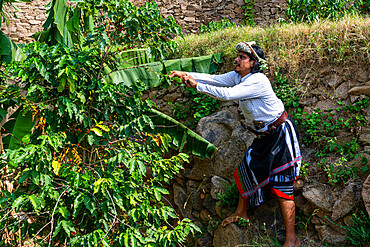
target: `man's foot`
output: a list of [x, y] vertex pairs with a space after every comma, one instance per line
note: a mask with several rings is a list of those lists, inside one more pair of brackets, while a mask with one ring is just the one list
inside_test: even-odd
[[224, 227], [229, 224], [232, 223], [237, 223], [241, 221], [243, 221], [247, 223], [251, 222], [250, 221], [248, 216], [247, 215], [243, 215], [236, 213], [234, 213], [234, 214], [228, 217], [222, 222], [221, 226]]
[[284, 244], [283, 247], [297, 247], [301, 246], [301, 243], [299, 239], [297, 238], [293, 238], [295, 239], [291, 239], [289, 240], [287, 239]]

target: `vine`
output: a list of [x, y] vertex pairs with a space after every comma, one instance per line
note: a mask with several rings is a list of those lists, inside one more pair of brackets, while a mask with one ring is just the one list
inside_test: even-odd
[[245, 22], [244, 20], [245, 25], [251, 26], [255, 26], [256, 24], [254, 20], [254, 5], [256, 1], [257, 0], [244, 0], [245, 4], [242, 8], [244, 10]]

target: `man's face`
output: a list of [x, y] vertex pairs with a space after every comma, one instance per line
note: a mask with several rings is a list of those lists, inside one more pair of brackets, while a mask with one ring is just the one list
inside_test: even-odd
[[235, 72], [236, 72], [242, 76], [240, 77], [243, 77], [248, 74], [250, 73], [251, 69], [254, 65], [255, 61], [254, 60], [250, 60], [249, 56], [246, 53], [242, 52], [238, 52], [238, 54], [234, 61], [235, 67]]

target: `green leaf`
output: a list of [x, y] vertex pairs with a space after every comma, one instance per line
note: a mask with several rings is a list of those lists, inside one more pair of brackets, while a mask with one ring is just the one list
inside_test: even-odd
[[70, 213], [67, 208], [63, 206], [64, 207], [60, 207], [58, 210], [58, 211], [63, 217], [67, 219], [70, 215]]
[[184, 147], [185, 151], [190, 152], [197, 156], [202, 158], [205, 157], [211, 159], [217, 151], [217, 147], [212, 144], [193, 131], [188, 128], [174, 119], [154, 109], [150, 109], [147, 114], [151, 117], [152, 122], [157, 127], [153, 130], [148, 127], [145, 129], [150, 133], [164, 133], [168, 134], [172, 137], [173, 141], [173, 145], [178, 148]]
[[365, 166], [363, 167], [362, 168], [362, 172], [364, 172], [364, 173], [368, 171], [369, 171], [369, 167]]
[[131, 174], [135, 171], [137, 163], [137, 160], [135, 158], [131, 158], [129, 161], [129, 171]]
[[9, 38], [1, 31], [0, 32], [0, 56], [5, 55], [9, 55], [11, 52], [11, 46]]
[[76, 217], [77, 217], [78, 214], [81, 208], [81, 204], [84, 200], [84, 196], [83, 194], [79, 194], [75, 199], [74, 201], [73, 208], [73, 216]]
[[33, 127], [35, 122], [32, 119], [32, 111], [27, 111], [24, 115], [23, 112], [19, 110], [19, 112], [16, 116], [16, 118], [13, 129], [12, 130], [12, 134], [9, 143], [9, 148], [12, 149], [16, 149], [20, 147], [22, 145], [20, 141], [25, 136], [31, 133]]
[[146, 171], [146, 167], [144, 163], [142, 161], [138, 160], [137, 163], [139, 166], [140, 171], [142, 175], [145, 175]]
[[66, 23], [66, 19], [67, 11], [68, 8], [65, 2], [65, 0], [55, 0], [53, 9], [54, 11], [54, 21], [61, 36], [64, 36], [64, 31]]
[[154, 194], [157, 200], [160, 201], [161, 199], [161, 194], [169, 194], [169, 193], [166, 189], [159, 187], [155, 187], [154, 190]]
[[29, 197], [24, 196], [20, 196], [22, 197], [19, 197], [13, 202], [12, 207], [14, 208], [18, 208], [21, 204], [26, 203], [29, 199]]
[[24, 182], [27, 178], [31, 177], [31, 171], [29, 170], [27, 171], [19, 178], [18, 183], [20, 184]]
[[63, 228], [69, 237], [70, 235], [71, 232], [75, 232], [76, 231], [74, 227], [72, 222], [70, 221], [63, 220], [62, 223]]
[[96, 135], [101, 136], [102, 136], [102, 131], [100, 129], [96, 128], [91, 128], [91, 129]]
[[59, 93], [63, 91], [65, 89], [66, 83], [66, 76], [63, 76], [60, 80], [59, 84], [57, 88], [57, 89]]
[[32, 204], [34, 209], [37, 211], [40, 209], [41, 209], [41, 205], [39, 200], [36, 196], [36, 195], [33, 194], [29, 196], [29, 198]]

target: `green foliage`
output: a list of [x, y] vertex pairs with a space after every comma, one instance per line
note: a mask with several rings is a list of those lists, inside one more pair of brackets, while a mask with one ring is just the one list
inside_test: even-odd
[[299, 96], [297, 90], [297, 86], [295, 82], [293, 81], [289, 81], [288, 77], [287, 76], [283, 76], [279, 69], [277, 68], [274, 73], [275, 79], [275, 83], [273, 84], [273, 88], [275, 93], [279, 99], [281, 99], [284, 103], [285, 107], [299, 107]]
[[309, 172], [308, 168], [310, 164], [307, 162], [306, 162], [302, 164], [300, 170], [300, 177], [306, 178], [307, 180]]
[[240, 193], [239, 192], [236, 183], [232, 183], [231, 185], [225, 186], [224, 187], [222, 192], [218, 194], [218, 198], [220, 201], [221, 205], [228, 207], [232, 209], [237, 207], [239, 196]]
[[357, 0], [354, 1], [350, 0], [288, 0], [288, 5], [286, 15], [289, 21], [296, 22], [312, 22], [319, 19], [327, 19], [336, 20], [348, 14], [354, 14], [358, 13], [361, 6], [363, 6], [363, 0]]
[[245, 22], [244, 20], [245, 25], [251, 26], [255, 26], [256, 24], [254, 20], [254, 5], [256, 1], [257, 0], [244, 0], [245, 4], [242, 8], [244, 10]]
[[[44, 31], [38, 33], [33, 36], [38, 40], [53, 45], [59, 43], [65, 44], [69, 46], [76, 45], [88, 45], [90, 42], [99, 41], [99, 45], [102, 50], [108, 45], [119, 45], [124, 50], [145, 46], [149, 47], [151, 55], [158, 59], [164, 59], [167, 52], [173, 52], [178, 44], [171, 40], [174, 35], [178, 35], [182, 36], [181, 27], [177, 25], [173, 17], [163, 18], [160, 13], [157, 4], [153, 2], [149, 2], [138, 8], [127, 0], [111, 0], [107, 1], [97, 0], [77, 1], [75, 7], [69, 7], [65, 4], [65, 0], [53, 0], [49, 9], [49, 15], [44, 25]], [[85, 41], [86, 36], [89, 41]]]
[[352, 216], [352, 221], [350, 226], [343, 226], [341, 225], [339, 226], [347, 231], [347, 239], [354, 245], [365, 245], [369, 243], [370, 241], [370, 218], [367, 212], [359, 211], [357, 212], [359, 213], [353, 213]]
[[[20, 148], [6, 150], [1, 167], [2, 174], [13, 174], [17, 188], [14, 192], [5, 194], [1, 199], [1, 229], [6, 228], [14, 232], [23, 229], [22, 237], [27, 235], [32, 238], [37, 234], [44, 236], [49, 243], [68, 242], [70, 246], [93, 245], [120, 246], [169, 246], [174, 243], [183, 242], [188, 234], [199, 230], [194, 224], [187, 220], [180, 221], [172, 208], [163, 205], [161, 197], [169, 192], [162, 187], [182, 168], [182, 162], [187, 162], [187, 155], [181, 153], [167, 158], [163, 158], [170, 146], [171, 138], [167, 135], [157, 135], [148, 133], [144, 130], [153, 124], [146, 113], [153, 106], [150, 101], [141, 101], [142, 84], [138, 83], [130, 88], [112, 83], [102, 83], [101, 68], [108, 61], [108, 56], [102, 56], [98, 47], [70, 48], [61, 45], [49, 46], [44, 44], [34, 43], [25, 48], [28, 58], [23, 62], [16, 62], [7, 67], [8, 72], [20, 78], [24, 85], [22, 89], [28, 91], [26, 98], [19, 97], [21, 88], [16, 84], [9, 86], [3, 93], [3, 97], [8, 96], [23, 102], [26, 109], [33, 112], [38, 122], [28, 142], [21, 143]], [[11, 210], [34, 214], [34, 223], [28, 224], [26, 219], [19, 221], [15, 218], [7, 216]], [[146, 176], [147, 168], [153, 172], [151, 177]]]
[[209, 22], [207, 25], [201, 24], [199, 28], [199, 32], [202, 33], [212, 32], [215, 31], [227, 28], [234, 27], [236, 26], [236, 23], [234, 22], [230, 22], [230, 20], [226, 19], [222, 19], [220, 22], [214, 21]]
[[[350, 131], [360, 127], [366, 124], [366, 120], [364, 116], [364, 111], [368, 106], [368, 98], [365, 97], [352, 104], [347, 105], [343, 105], [332, 111], [324, 111], [317, 109], [310, 113], [311, 114], [303, 113], [299, 107], [294, 117], [304, 131], [303, 142], [307, 145], [314, 145], [316, 148], [313, 154], [322, 159], [318, 164], [327, 175], [329, 183], [333, 185], [341, 181], [344, 183], [351, 178], [356, 178], [361, 172], [367, 172], [366, 168], [361, 170], [357, 167], [360, 165], [350, 161], [354, 159], [361, 158], [364, 163], [366, 158], [358, 154], [358, 150], [360, 146], [357, 138], [352, 138], [352, 140], [348, 142], [339, 142], [337, 138], [339, 131], [346, 129]], [[341, 156], [341, 158], [337, 160], [329, 162], [327, 157], [334, 153]], [[345, 116], [355, 116], [351, 118]]]
[[[287, 77], [283, 76], [279, 69], [275, 69], [275, 81], [273, 88], [276, 94], [284, 103], [297, 123], [303, 131], [303, 135], [302, 140], [305, 145], [312, 145], [316, 148], [313, 153], [322, 160], [317, 164], [327, 175], [329, 183], [333, 185], [339, 182], [345, 183], [348, 179], [357, 177], [360, 173], [367, 172], [366, 165], [367, 161], [365, 157], [361, 157], [358, 153], [360, 145], [357, 138], [353, 138], [348, 142], [339, 142], [337, 137], [340, 130], [348, 130], [352, 132], [366, 124], [365, 111], [368, 107], [368, 97], [364, 97], [351, 104], [345, 104], [338, 100], [339, 107], [334, 110], [326, 110], [316, 109], [311, 113], [305, 113], [300, 106], [297, 86], [294, 81], [289, 81]], [[308, 177], [308, 169], [309, 163], [305, 163], [301, 168], [301, 176]], [[342, 157], [337, 160], [328, 162], [328, 158], [334, 153]], [[362, 164], [358, 164], [350, 161], [358, 158], [362, 158]], [[364, 169], [359, 169], [359, 165]]]
[[[43, 33], [38, 35], [40, 41], [26, 46], [23, 51], [27, 59], [11, 62], [6, 68], [4, 77], [12, 76], [17, 83], [10, 85], [4, 83], [1, 87], [1, 116], [4, 120], [12, 107], [20, 107], [11, 117], [17, 116], [12, 128], [3, 124], [2, 129], [11, 139], [7, 141], [5, 153], [1, 156], [0, 173], [16, 189], [9, 191], [1, 182], [0, 213], [1, 246], [13, 246], [30, 237], [36, 245], [101, 246], [174, 246], [185, 242], [187, 237], [201, 230], [188, 219], [180, 220], [173, 208], [162, 204], [163, 197], [170, 192], [163, 188], [182, 168], [182, 164], [188, 161], [188, 155], [181, 153], [175, 154], [170, 148], [175, 147], [182, 150], [186, 142], [191, 142], [197, 154], [214, 153], [215, 147], [207, 142], [201, 143], [199, 136], [182, 126], [176, 124], [182, 132], [172, 137], [161, 130], [155, 129], [155, 124], [175, 124], [174, 120], [161, 114], [153, 109], [153, 102], [141, 100], [142, 92], [149, 88], [139, 80], [128, 85], [110, 80], [104, 80], [107, 65], [113, 72], [117, 67], [116, 54], [138, 45], [152, 46], [152, 55], [162, 58], [167, 50], [173, 50], [176, 46], [166, 38], [179, 34], [179, 27], [170, 20], [160, 19], [158, 7], [151, 3], [140, 9], [125, 1], [78, 1], [74, 7], [66, 7], [64, 1], [54, 0], [50, 5], [50, 14]], [[15, 133], [26, 126], [22, 118], [36, 121], [31, 132], [28, 127], [19, 137]], [[105, 26], [114, 21], [124, 24], [127, 30], [119, 29], [117, 25]], [[17, 238], [6, 239], [6, 231]], [[114, 46], [118, 42], [125, 42], [118, 47]], [[126, 37], [119, 37], [119, 33], [124, 33]], [[165, 78], [162, 73], [161, 80]]]
[[185, 88], [184, 97], [190, 100], [181, 105], [178, 103], [169, 103], [172, 108], [172, 113], [175, 119], [180, 120], [187, 119], [186, 125], [192, 128], [195, 128], [200, 119], [213, 113], [219, 108], [219, 101], [207, 95], [203, 94], [198, 94], [196, 89], [190, 88]]
[[334, 185], [339, 182], [342, 181], [344, 184], [350, 178], [356, 178], [358, 173], [359, 173], [358, 168], [352, 164], [348, 162], [347, 158], [343, 157], [342, 157], [337, 161], [332, 163], [328, 163], [326, 158], [322, 159], [318, 164], [318, 167], [322, 168], [327, 175], [329, 184]]

